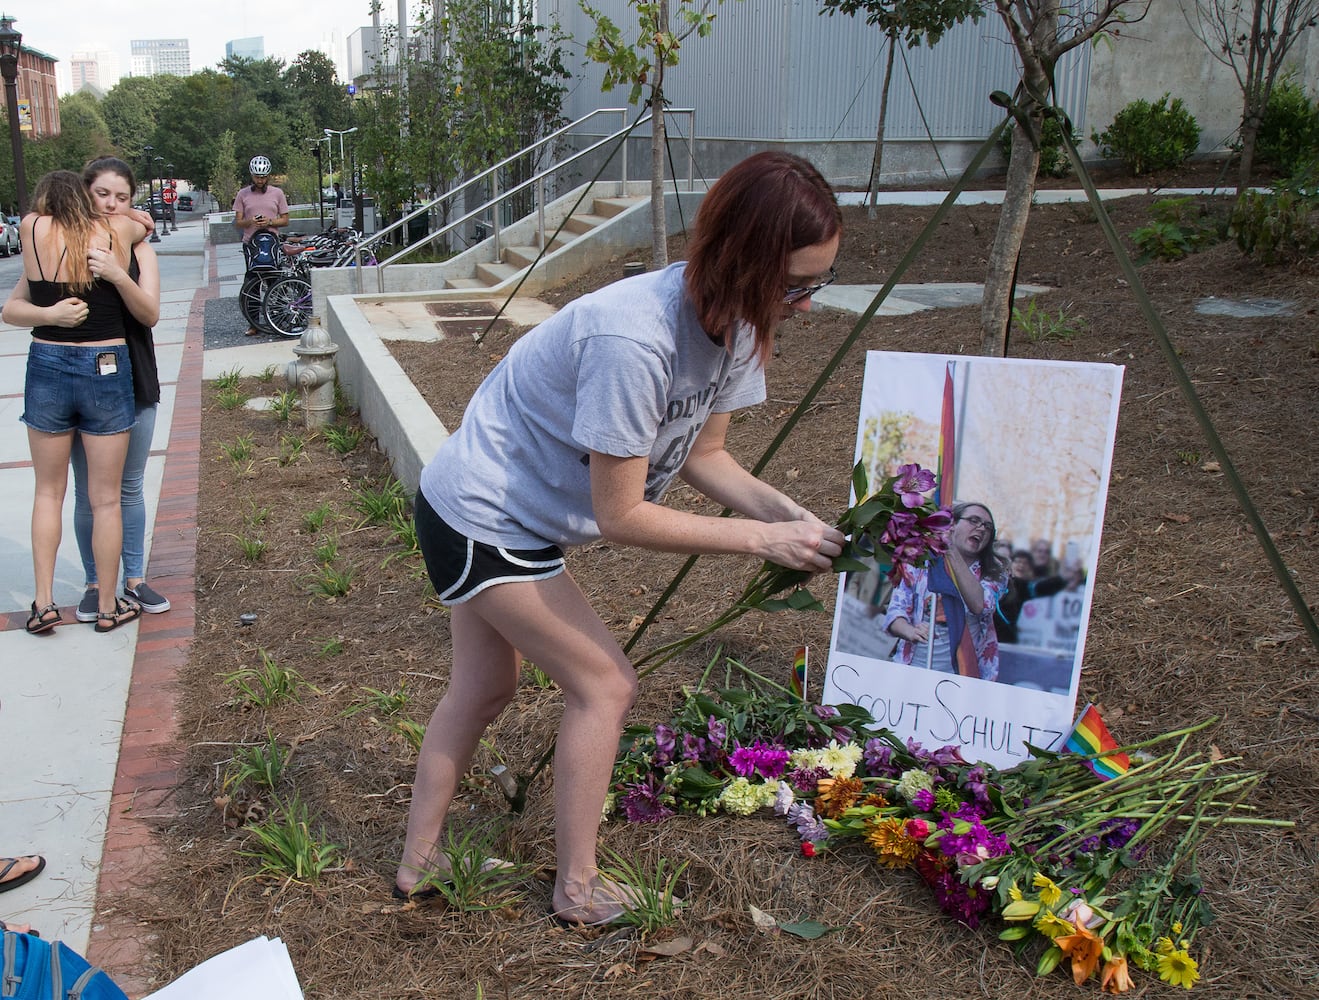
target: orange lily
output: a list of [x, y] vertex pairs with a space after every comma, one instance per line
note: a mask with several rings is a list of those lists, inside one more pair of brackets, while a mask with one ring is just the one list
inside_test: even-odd
[[1117, 956], [1105, 963], [1101, 975], [1101, 991], [1117, 994], [1123, 993], [1133, 988], [1134, 984], [1129, 974], [1128, 963], [1125, 956]]
[[1079, 986], [1096, 971], [1103, 949], [1103, 940], [1082, 925], [1078, 925], [1075, 934], [1054, 938], [1054, 942], [1064, 954], [1070, 956], [1072, 961], [1072, 972], [1075, 983]]

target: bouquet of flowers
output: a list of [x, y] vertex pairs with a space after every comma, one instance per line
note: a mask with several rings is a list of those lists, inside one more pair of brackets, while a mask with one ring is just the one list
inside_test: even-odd
[[656, 822], [680, 812], [748, 814], [771, 806], [797, 830], [802, 855], [813, 858], [857, 840], [869, 847], [885, 868], [913, 868], [930, 887], [941, 909], [973, 928], [992, 916], [1007, 924], [1000, 935], [1021, 952], [1038, 945], [1037, 972], [1045, 976], [1066, 961], [1078, 986], [1098, 972], [1102, 990], [1117, 993], [1133, 988], [1133, 966], [1190, 989], [1200, 976], [1190, 951], [1197, 932], [1213, 918], [1195, 870], [1195, 846], [1220, 823], [1287, 824], [1257, 817], [1245, 799], [1262, 774], [1231, 769], [1234, 759], [1212, 760], [1189, 749], [1189, 738], [1209, 721], [1122, 748], [1135, 758], [1127, 771], [1104, 782], [1086, 765], [1092, 756], [1032, 749], [1033, 758], [1008, 770], [966, 761], [954, 746], [931, 751], [879, 728], [861, 707], [812, 705], [732, 660], [727, 669], [741, 671], [751, 686], [702, 691], [717, 658], [669, 724], [626, 731], [605, 810], [636, 822]]
[[[873, 559], [892, 578], [901, 575], [905, 567], [919, 567], [946, 551], [945, 535], [952, 524], [951, 512], [938, 506], [926, 496], [936, 487], [936, 475], [916, 464], [902, 465], [875, 490], [871, 491], [863, 462], [858, 462], [852, 473], [852, 489], [857, 502], [841, 514], [835, 526], [848, 538], [840, 555], [833, 560], [833, 572], [867, 571], [872, 568], [866, 559]], [[823, 610], [823, 606], [805, 586], [812, 573], [765, 562], [732, 606], [699, 631], [655, 649], [634, 662], [637, 668], [649, 663], [646, 672], [673, 658], [689, 646], [742, 617], [750, 611]]]

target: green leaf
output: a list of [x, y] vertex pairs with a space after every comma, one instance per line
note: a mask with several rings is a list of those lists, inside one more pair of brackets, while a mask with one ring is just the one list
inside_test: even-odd
[[784, 932], [804, 939], [811, 940], [817, 939], [838, 929], [829, 927], [813, 920], [806, 920], [797, 922], [781, 922], [778, 926]]
[[1010, 941], [1022, 940], [1030, 936], [1034, 932], [1032, 927], [1028, 926], [1016, 926], [1006, 928], [998, 934], [999, 940]]

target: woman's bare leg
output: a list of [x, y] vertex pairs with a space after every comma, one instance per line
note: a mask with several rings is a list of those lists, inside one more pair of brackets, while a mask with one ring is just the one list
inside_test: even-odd
[[29, 445], [36, 479], [31, 524], [32, 550], [36, 606], [40, 609], [53, 603], [53, 580], [57, 554], [62, 534], [62, 509], [67, 485], [69, 461], [73, 432], [47, 433], [28, 428]]
[[596, 841], [624, 717], [635, 699], [636, 674], [611, 633], [593, 610], [570, 575], [566, 574], [532, 584], [510, 584], [489, 589], [471, 602], [486, 621], [558, 684], [565, 697], [565, 708], [558, 735], [554, 769], [557, 873], [553, 899], [554, 912], [569, 919], [591, 922], [612, 917], [622, 910], [619, 897], [598, 879]]
[[623, 720], [635, 697], [636, 675], [613, 637], [568, 574], [541, 582], [500, 584], [453, 608], [454, 662], [450, 686], [432, 718], [421, 750], [402, 862], [397, 877], [399, 888], [410, 889], [418, 879], [418, 871], [435, 869], [434, 845], [439, 841], [445, 814], [482, 732], [514, 695], [521, 652], [553, 678], [565, 694], [565, 709], [558, 736], [555, 763], [555, 799], [557, 874], [553, 903], [556, 913], [585, 923], [613, 916], [622, 909], [617, 896], [601, 883], [596, 869], [596, 839]]
[[398, 887], [409, 892], [426, 872], [443, 871], [448, 866], [437, 847], [442, 841], [443, 820], [484, 730], [500, 713], [516, 692], [520, 659], [518, 652], [476, 613], [469, 602], [451, 608], [453, 659], [449, 686], [430, 719], [419, 754], [403, 854], [395, 880]]

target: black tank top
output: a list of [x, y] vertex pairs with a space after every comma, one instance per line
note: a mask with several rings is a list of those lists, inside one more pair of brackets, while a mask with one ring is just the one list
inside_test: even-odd
[[[34, 327], [32, 334], [34, 338], [56, 342], [73, 344], [120, 339], [125, 337], [123, 301], [112, 284], [95, 279], [91, 288], [81, 293], [74, 292], [68, 283], [46, 280], [38, 254], [36, 262], [41, 279], [29, 281], [30, 298], [35, 305], [49, 307], [68, 297], [76, 296], [86, 302], [89, 310], [87, 319], [80, 326], [73, 328], [46, 325]], [[57, 264], [56, 273], [67, 252], [66, 246]], [[111, 249], [113, 249], [113, 234], [111, 234]], [[35, 246], [31, 252], [36, 254]]]

